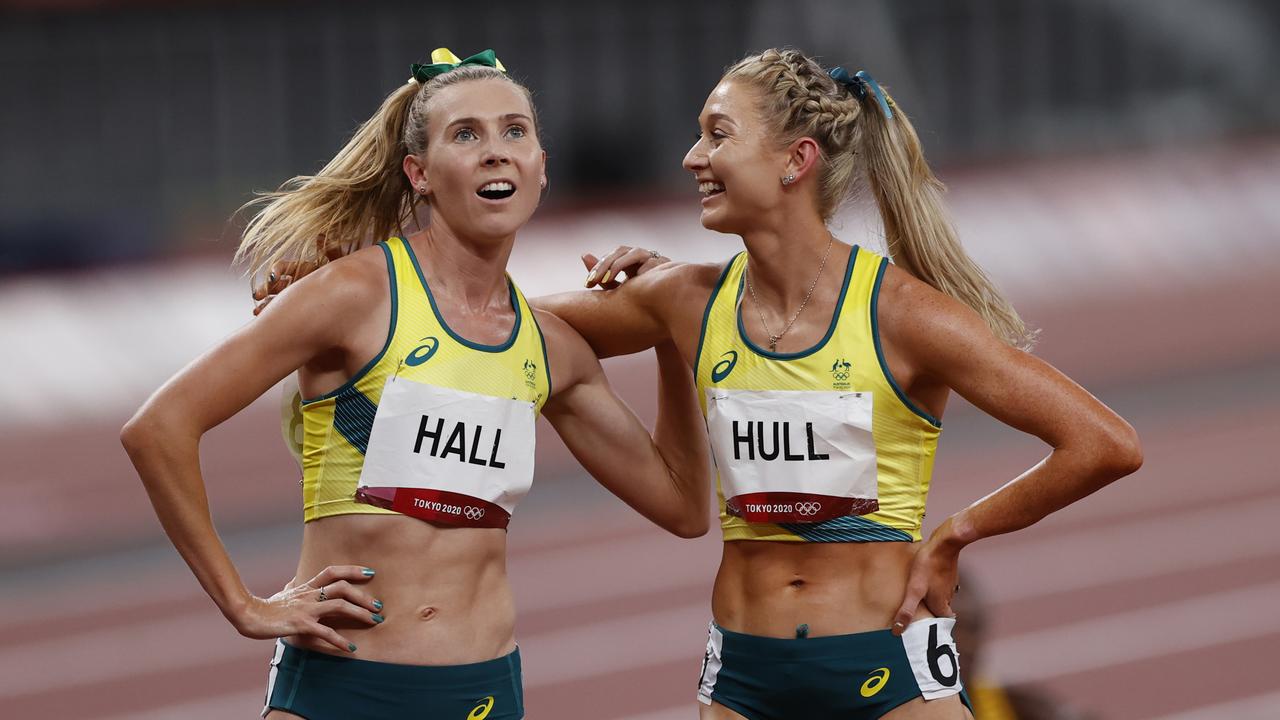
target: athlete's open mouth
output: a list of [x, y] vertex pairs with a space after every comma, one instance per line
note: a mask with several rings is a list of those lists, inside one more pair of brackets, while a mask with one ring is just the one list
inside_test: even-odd
[[706, 197], [710, 197], [724, 192], [725, 189], [723, 184], [713, 181], [705, 181], [700, 183], [699, 182], [698, 190]]
[[492, 181], [482, 186], [476, 193], [481, 197], [488, 200], [501, 200], [511, 197], [516, 191], [514, 184], [507, 181]]

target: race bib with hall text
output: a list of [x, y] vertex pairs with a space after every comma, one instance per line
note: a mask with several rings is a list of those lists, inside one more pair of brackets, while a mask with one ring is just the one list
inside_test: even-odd
[[870, 392], [707, 389], [707, 425], [728, 513], [754, 523], [815, 523], [845, 516], [869, 514], [878, 510], [878, 486], [875, 445], [872, 433], [872, 397]]
[[375, 415], [360, 480], [356, 492], [356, 500], [429, 521], [468, 527], [505, 528], [516, 505], [530, 489], [533, 480], [536, 412], [534, 403], [465, 392], [392, 377], [388, 379]]

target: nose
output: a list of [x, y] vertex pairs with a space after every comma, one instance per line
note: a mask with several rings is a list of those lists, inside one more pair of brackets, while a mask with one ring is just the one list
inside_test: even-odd
[[486, 145], [482, 158], [482, 164], [487, 167], [493, 167], [509, 165], [511, 161], [511, 157], [507, 149], [501, 143], [489, 142]]
[[683, 159], [682, 166], [695, 174], [708, 166], [708, 162], [706, 154], [703, 150], [703, 144], [702, 139], [698, 139], [689, 150]]

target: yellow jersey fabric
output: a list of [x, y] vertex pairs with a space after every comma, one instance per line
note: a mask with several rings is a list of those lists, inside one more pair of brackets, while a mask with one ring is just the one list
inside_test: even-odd
[[304, 521], [341, 514], [393, 514], [393, 511], [354, 501], [377, 408], [387, 379], [394, 375], [416, 382], [473, 393], [532, 402], [538, 412], [552, 391], [544, 337], [525, 298], [508, 277], [511, 303], [517, 317], [507, 341], [497, 345], [476, 344], [456, 334], [442, 317], [410, 244], [397, 236], [380, 244], [388, 266], [392, 304], [388, 337], [380, 353], [340, 388], [318, 397], [300, 400]]
[[694, 372], [704, 418], [707, 414], [707, 390], [848, 391], [872, 394], [872, 434], [875, 446], [878, 508], [868, 514], [843, 516], [817, 523], [751, 523], [728, 512], [719, 471], [716, 478], [723, 540], [764, 540], [798, 542], [861, 542], [921, 540], [921, 527], [941, 423], [916, 405], [901, 390], [891, 376], [881, 348], [876, 316], [878, 294], [888, 259], [854, 245], [849, 258], [840, 295], [827, 334], [812, 347], [797, 353], [776, 353], [757, 346], [747, 338], [740, 310], [748, 253], [740, 253], [729, 262], [706, 306]]

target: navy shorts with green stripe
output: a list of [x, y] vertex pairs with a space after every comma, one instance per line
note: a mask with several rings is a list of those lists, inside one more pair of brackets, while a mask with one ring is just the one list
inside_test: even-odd
[[444, 720], [518, 720], [524, 717], [521, 665], [518, 649], [503, 657], [477, 663], [448, 666], [422, 666], [369, 661], [351, 657], [343, 657], [297, 648], [278, 640], [271, 666], [264, 716], [272, 709], [284, 710], [310, 720], [379, 720], [389, 718], [436, 718]]
[[895, 708], [920, 696], [929, 701], [959, 694], [963, 703], [972, 709], [959, 677], [959, 657], [950, 633], [955, 619], [937, 618], [913, 622], [900, 638], [885, 630], [825, 637], [771, 638], [732, 632], [711, 622], [697, 698], [704, 704], [718, 703], [752, 720], [782, 720], [813, 717], [867, 720], [879, 718]]

